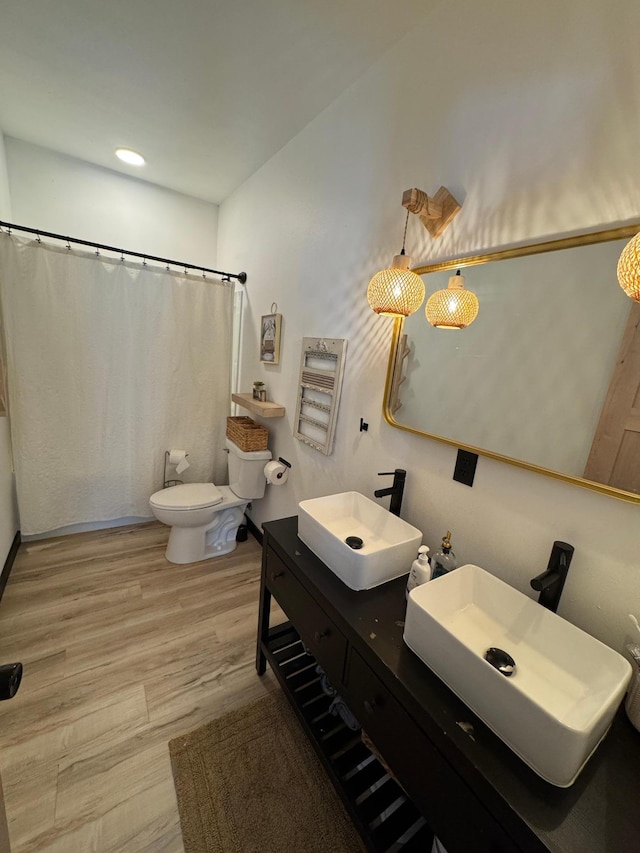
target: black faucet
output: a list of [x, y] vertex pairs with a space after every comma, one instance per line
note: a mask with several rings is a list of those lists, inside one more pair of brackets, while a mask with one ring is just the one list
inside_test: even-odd
[[390, 495], [391, 497], [389, 511], [399, 517], [401, 508], [406, 475], [406, 469], [395, 469], [395, 472], [380, 472], [378, 476], [388, 476], [393, 475], [393, 486], [382, 489], [378, 489], [374, 491], [374, 496], [378, 498]]
[[547, 570], [531, 580], [531, 587], [540, 593], [538, 600], [540, 604], [554, 612], [556, 612], [574, 551], [574, 547], [567, 543], [560, 541], [555, 541], [552, 550], [548, 565]]

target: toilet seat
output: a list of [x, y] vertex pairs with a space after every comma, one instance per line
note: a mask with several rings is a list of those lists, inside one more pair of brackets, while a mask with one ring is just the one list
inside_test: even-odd
[[190, 483], [170, 487], [159, 491], [153, 494], [150, 499], [150, 504], [161, 509], [184, 511], [202, 509], [219, 504], [224, 498], [223, 493], [212, 483]]

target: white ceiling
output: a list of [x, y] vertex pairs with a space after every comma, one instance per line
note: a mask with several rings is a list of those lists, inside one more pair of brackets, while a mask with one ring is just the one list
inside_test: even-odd
[[[218, 204], [313, 119], [426, 14], [436, 0], [54, 0], [4, 0], [0, 17], [0, 129], [8, 134], [112, 169], [116, 169]], [[148, 160], [142, 171], [121, 164], [112, 154], [117, 145], [138, 149]]]

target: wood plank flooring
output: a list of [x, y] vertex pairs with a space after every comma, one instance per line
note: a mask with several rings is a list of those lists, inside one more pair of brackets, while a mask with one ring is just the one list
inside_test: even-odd
[[254, 668], [260, 569], [260, 546], [251, 538], [226, 557], [183, 566], [172, 565], [163, 557], [169, 529], [155, 523], [22, 544], [0, 607], [0, 662], [23, 661], [24, 679], [15, 699], [0, 703], [0, 765], [12, 853], [184, 853], [167, 744], [172, 739], [277, 687], [270, 673], [259, 679]]

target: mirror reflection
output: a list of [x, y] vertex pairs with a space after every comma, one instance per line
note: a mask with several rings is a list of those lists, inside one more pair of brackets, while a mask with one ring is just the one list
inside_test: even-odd
[[424, 275], [428, 294], [447, 286], [449, 277], [461, 268], [468, 287], [479, 297], [479, 317], [466, 330], [437, 330], [428, 324], [423, 309], [397, 324], [391, 358], [386, 413], [389, 423], [502, 459], [634, 500], [640, 492], [640, 407], [640, 368], [640, 306], [627, 297], [616, 281], [616, 265], [623, 247], [640, 226], [634, 226], [415, 269]]

